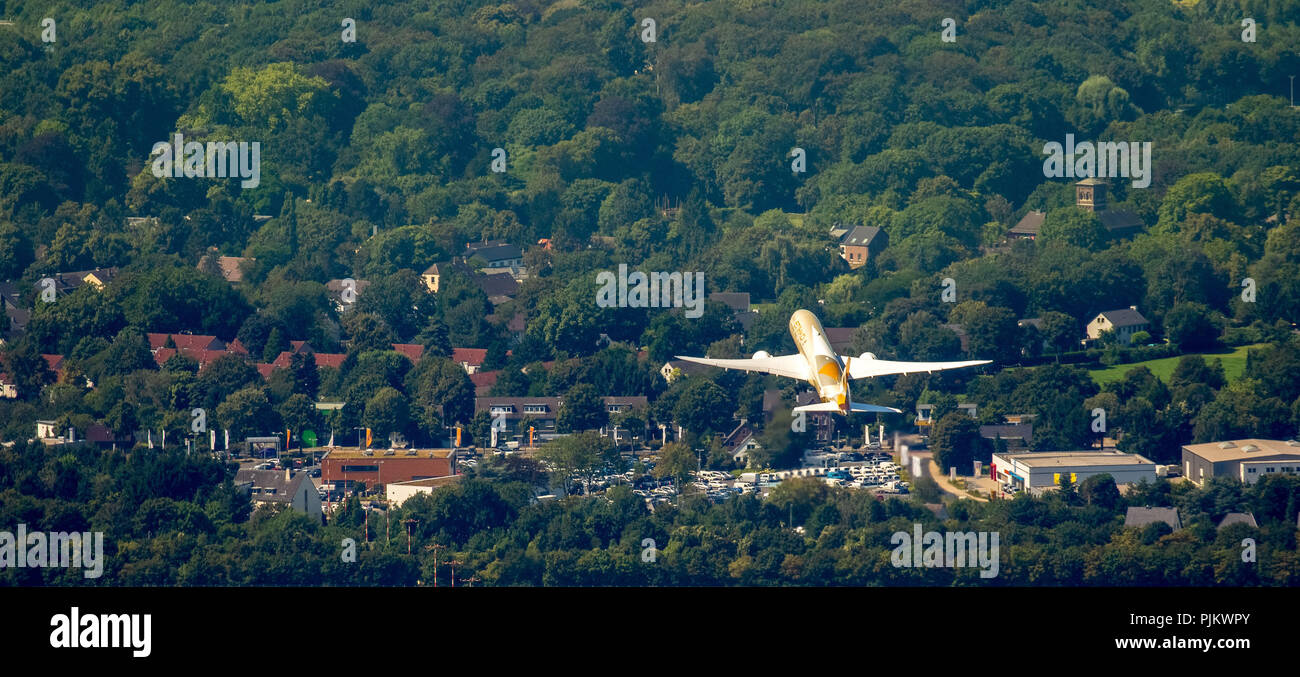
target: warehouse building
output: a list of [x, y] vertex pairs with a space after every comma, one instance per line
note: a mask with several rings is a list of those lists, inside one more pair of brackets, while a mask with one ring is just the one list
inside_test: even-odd
[[1253, 484], [1266, 474], [1300, 472], [1300, 442], [1293, 440], [1242, 439], [1238, 440], [1186, 445], [1182, 447], [1183, 470], [1186, 478], [1200, 485], [1212, 477], [1233, 477], [1247, 484]]
[[1003, 485], [1009, 485], [1018, 490], [1038, 495], [1045, 490], [1055, 488], [1063, 475], [1070, 477], [1075, 485], [1094, 475], [1109, 474], [1118, 486], [1143, 481], [1154, 482], [1156, 478], [1155, 465], [1152, 461], [1140, 455], [1105, 451], [1075, 451], [1071, 452], [1033, 452], [998, 454], [992, 456], [991, 477]]
[[378, 450], [347, 448], [334, 448], [321, 459], [321, 478], [323, 483], [332, 485], [334, 489], [349, 489], [361, 481], [369, 488], [399, 482], [456, 475], [454, 449], [398, 449]]

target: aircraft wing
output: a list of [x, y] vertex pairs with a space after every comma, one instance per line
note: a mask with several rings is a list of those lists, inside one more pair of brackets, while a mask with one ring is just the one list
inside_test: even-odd
[[849, 365], [849, 378], [856, 379], [890, 375], [926, 372], [930, 372], [989, 364], [992, 360], [982, 360], [947, 362], [912, 362], [851, 358]]
[[716, 359], [676, 356], [676, 359], [728, 369], [766, 373], [804, 380], [808, 379], [808, 367], [805, 359], [800, 353], [790, 355], [743, 359]]

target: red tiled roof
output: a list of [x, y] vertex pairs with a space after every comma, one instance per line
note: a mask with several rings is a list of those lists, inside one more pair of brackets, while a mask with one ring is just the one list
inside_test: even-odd
[[275, 364], [257, 363], [255, 367], [264, 379], [269, 380], [273, 371], [275, 370]]
[[226, 348], [225, 344], [214, 336], [208, 335], [171, 334], [161, 333], [148, 333], [147, 337], [149, 341], [151, 350], [156, 351], [163, 348], [167, 343], [169, 338], [178, 350], [184, 353], [202, 351], [224, 351]]
[[293, 353], [289, 351], [282, 351], [270, 364], [277, 368], [287, 368], [290, 366], [291, 358]]
[[486, 349], [468, 348], [453, 348], [452, 361], [459, 363], [465, 363], [471, 366], [481, 366], [485, 360], [487, 351]]
[[42, 354], [42, 356], [47, 362], [48, 367], [53, 371], [59, 371], [61, 370], [64, 358], [63, 355], [53, 354]]
[[246, 355], [250, 353], [238, 338], [236, 338], [228, 344], [227, 348], [228, 352]]
[[469, 375], [469, 378], [476, 387], [490, 387], [496, 383], [502, 370], [494, 370], [492, 371], [480, 371]]
[[419, 344], [399, 344], [392, 344], [395, 351], [405, 356], [413, 362], [418, 362], [421, 358], [425, 348]]
[[171, 339], [179, 350], [183, 352], [190, 351], [218, 350], [222, 351], [226, 350], [224, 344], [214, 336], [208, 335], [196, 335], [172, 334]]
[[196, 360], [201, 366], [209, 363], [229, 353], [224, 350], [199, 350], [197, 351], [182, 351], [183, 354]]
[[347, 355], [340, 353], [331, 354], [321, 353], [315, 353], [316, 364], [318, 368], [325, 367], [339, 368]]
[[177, 353], [176, 349], [166, 348], [159, 348], [154, 353], [154, 358], [157, 364], [161, 366], [171, 357]]

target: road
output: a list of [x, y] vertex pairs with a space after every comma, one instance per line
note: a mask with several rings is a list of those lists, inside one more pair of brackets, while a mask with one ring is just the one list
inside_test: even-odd
[[987, 502], [988, 499], [970, 495], [963, 490], [953, 485], [943, 473], [937, 463], [933, 460], [931, 451], [923, 452], [909, 452], [910, 454], [923, 459], [921, 466], [924, 474], [934, 480], [943, 492], [955, 499], [963, 498], [979, 502]]

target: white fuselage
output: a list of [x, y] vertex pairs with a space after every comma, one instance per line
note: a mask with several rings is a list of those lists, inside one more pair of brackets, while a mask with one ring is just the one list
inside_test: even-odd
[[844, 363], [831, 346], [820, 322], [817, 317], [807, 310], [798, 310], [790, 317], [789, 328], [797, 349], [808, 363], [809, 382], [814, 388], [823, 402], [834, 402], [846, 415], [851, 403], [847, 378], [843, 378]]

